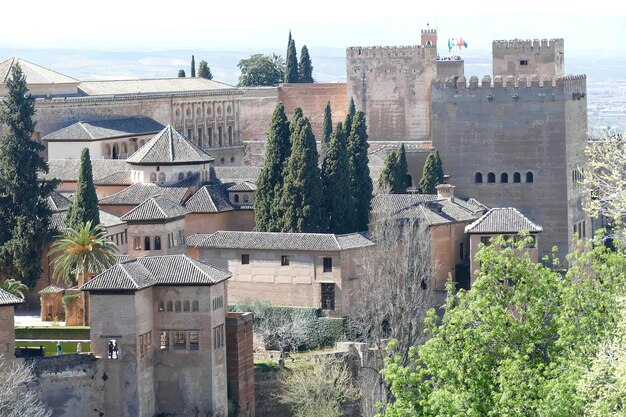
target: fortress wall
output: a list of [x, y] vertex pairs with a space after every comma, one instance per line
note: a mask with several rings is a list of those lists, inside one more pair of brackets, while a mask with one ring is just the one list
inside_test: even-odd
[[[496, 76], [512, 75], [516, 76], [537, 74], [555, 77], [563, 76], [564, 68], [564, 39], [559, 39], [527, 40], [516, 39], [512, 40], [497, 40], [492, 42], [493, 75]], [[526, 65], [522, 65], [520, 61], [526, 61]]]
[[278, 101], [278, 87], [254, 87], [252, 88], [240, 88], [244, 93], [240, 98], [239, 108], [240, 112], [240, 121], [241, 137], [243, 141], [260, 141], [264, 142], [266, 138], [265, 134], [269, 124], [273, 112]]
[[278, 90], [278, 99], [284, 103], [286, 113], [290, 120], [296, 107], [301, 107], [305, 116], [309, 119], [312, 129], [317, 141], [321, 141], [325, 106], [329, 100], [331, 106], [333, 126], [345, 120], [348, 103], [346, 88], [346, 83], [316, 83], [308, 84], [285, 84], [280, 86]]
[[[584, 118], [584, 110], [579, 114], [573, 114], [568, 102], [572, 101], [571, 88], [584, 88], [584, 77], [571, 77], [540, 82], [537, 78], [531, 80], [508, 77], [504, 80], [496, 76], [492, 85], [490, 77], [485, 77], [479, 85], [477, 77], [472, 77], [468, 85], [464, 79], [433, 82], [432, 101], [433, 144], [440, 152], [445, 173], [450, 175], [459, 196], [476, 198], [490, 207], [514, 207], [547, 230], [540, 238], [540, 257], [548, 253], [554, 244], [567, 251], [569, 226], [568, 221], [568, 161], [564, 151], [568, 139], [577, 143], [577, 149], [587, 142], [579, 143], [585, 132], [582, 125], [572, 124], [572, 117]], [[487, 183], [487, 175], [490, 171], [496, 174], [496, 183]], [[513, 174], [518, 171], [522, 177], [522, 183], [513, 183]], [[475, 172], [482, 172], [484, 183], [475, 183]], [[528, 184], [524, 178], [527, 172], [532, 172], [534, 181]], [[501, 173], [508, 173], [508, 183], [501, 183]]]
[[443, 79], [454, 76], [464, 76], [464, 60], [437, 60], [437, 72], [436, 79]]
[[400, 47], [351, 47], [346, 50], [347, 70], [347, 95], [354, 98], [357, 109], [365, 111], [368, 124], [368, 134], [371, 141], [414, 141], [427, 139], [430, 134], [430, 84], [437, 74], [437, 55], [436, 48], [415, 46], [404, 46]]

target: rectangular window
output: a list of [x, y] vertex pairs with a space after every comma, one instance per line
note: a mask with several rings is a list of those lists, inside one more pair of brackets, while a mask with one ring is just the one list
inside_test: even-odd
[[289, 255], [282, 255], [281, 258], [281, 266], [288, 266], [290, 262]]
[[323, 272], [332, 272], [332, 258], [330, 257], [324, 257], [323, 260]]
[[169, 332], [167, 331], [161, 331], [160, 334], [160, 349], [169, 349]]
[[196, 330], [192, 331], [189, 331], [189, 350], [199, 350], [199, 332]]
[[224, 340], [224, 325], [220, 325], [218, 326], [213, 328], [213, 343], [214, 349], [217, 349], [222, 347], [225, 345]]
[[464, 258], [464, 243], [462, 242], [460, 243], [459, 244], [459, 256], [460, 260], [463, 260]]
[[187, 129], [187, 137], [191, 142], [192, 138], [192, 129]]
[[213, 146], [212, 129], [210, 126], [208, 129], [207, 127], [208, 144], [209, 147]]
[[151, 349], [151, 331], [139, 336], [139, 342], [140, 356], [141, 358], [145, 356]]
[[528, 60], [520, 60], [520, 65], [523, 66], [527, 66], [528, 64]]
[[490, 245], [490, 239], [492, 239], [488, 236], [482, 236], [480, 239], [481, 243], [486, 246]]
[[223, 296], [220, 296], [213, 298], [212, 303], [213, 310], [215, 310], [219, 309], [223, 307]]
[[335, 283], [321, 283], [321, 305], [322, 309], [327, 310], [335, 310]]
[[133, 246], [134, 250], [141, 250], [141, 238], [136, 236], [135, 238], [134, 236], [134, 244]]
[[179, 242], [180, 245], [184, 244], [185, 240], [183, 231], [182, 229], [178, 231], [179, 239], [178, 238]]
[[198, 128], [197, 135], [197, 142], [198, 146], [202, 147], [203, 131], [203, 129], [202, 128]]
[[182, 350], [186, 349], [186, 332], [184, 331], [175, 331], [174, 333], [173, 348], [176, 349], [182, 349]]
[[223, 142], [222, 127], [218, 127], [218, 142], [219, 146], [222, 146]]
[[585, 238], [586, 238], [586, 223], [583, 219], [582, 224], [582, 237]]
[[241, 263], [242, 265], [246, 265], [249, 264], [250, 259], [249, 254], [241, 254]]

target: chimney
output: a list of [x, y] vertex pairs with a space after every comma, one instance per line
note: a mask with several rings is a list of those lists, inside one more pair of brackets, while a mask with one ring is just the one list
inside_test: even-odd
[[452, 201], [454, 200], [454, 188], [456, 187], [450, 184], [439, 184], [441, 185], [436, 186], [437, 194], [437, 199], [441, 200], [446, 199]]

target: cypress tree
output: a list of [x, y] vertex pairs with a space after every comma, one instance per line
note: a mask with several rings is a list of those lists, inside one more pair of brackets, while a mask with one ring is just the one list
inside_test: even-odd
[[396, 164], [394, 168], [394, 178], [393, 193], [405, 193], [408, 186], [407, 178], [408, 174], [408, 167], [406, 157], [406, 153], [404, 143], [402, 143], [400, 147], [397, 151]]
[[430, 153], [427, 158], [423, 170], [422, 177], [419, 183], [418, 192], [422, 194], [436, 194], [436, 186], [443, 183], [443, 169], [441, 160], [437, 149], [436, 151]]
[[203, 60], [201, 60], [198, 67], [198, 76], [201, 78], [212, 80], [213, 78], [212, 74], [208, 65], [207, 61]]
[[352, 126], [351, 133], [348, 140], [348, 152], [350, 175], [350, 181], [352, 193], [353, 215], [352, 231], [367, 231], [369, 220], [369, 215], [373, 190], [373, 186], [369, 170], [367, 153], [369, 146], [367, 141], [368, 137], [365, 118], [365, 114], [361, 111], [357, 111], [352, 120]]
[[378, 187], [379, 191], [389, 191], [390, 193], [394, 193], [394, 178], [398, 159], [398, 155], [395, 149], [388, 153], [385, 159], [383, 170], [382, 170], [378, 180]]
[[327, 150], [331, 139], [331, 135], [333, 131], [332, 124], [332, 113], [330, 103], [330, 101], [328, 101], [324, 111], [324, 115], [322, 131], [322, 138], [320, 146], [320, 156], [323, 161], [326, 156]]
[[333, 132], [328, 149], [327, 155], [322, 166], [322, 174], [324, 205], [326, 216], [328, 220], [328, 232], [341, 234], [350, 232], [351, 203], [350, 182], [350, 173], [348, 160], [347, 139], [341, 122], [339, 122]]
[[313, 83], [314, 81], [312, 75], [313, 68], [310, 56], [307, 48], [305, 44], [301, 50], [299, 68], [298, 75], [300, 83]]
[[180, 69], [178, 72], [178, 73], [177, 77], [182, 78], [186, 77], [186, 73], [185, 73], [184, 69]]
[[66, 225], [71, 228], [79, 228], [90, 221], [92, 225], [96, 225], [100, 223], [98, 204], [98, 200], [95, 187], [93, 182], [92, 167], [88, 148], [84, 148], [81, 153], [79, 177], [78, 179], [76, 192], [74, 193], [72, 205], [69, 207], [66, 218]]
[[352, 121], [356, 112], [353, 96], [350, 99], [348, 111], [346, 115], [345, 123], [344, 125], [344, 129], [348, 138], [350, 137], [352, 125]]
[[287, 162], [284, 177], [284, 184], [282, 192], [281, 206], [284, 211], [284, 217], [283, 232], [322, 232], [326, 230], [326, 219], [324, 215], [321, 178], [318, 163], [319, 157], [314, 136], [309, 121], [305, 116], [297, 119], [293, 132], [291, 141], [292, 145], [291, 154]]
[[31, 119], [35, 112], [34, 104], [35, 100], [28, 92], [26, 80], [20, 66], [16, 62], [11, 69], [11, 76], [6, 83], [8, 92], [4, 100], [5, 106], [0, 117], [0, 122], [7, 125], [6, 133], [0, 140], [0, 277], [17, 279], [33, 289], [41, 273], [41, 259], [44, 246], [49, 240], [49, 226], [51, 215], [46, 199], [57, 185], [57, 181], [38, 183], [37, 178], [39, 172], [48, 173], [48, 165], [38, 153], [45, 149], [43, 145], [31, 139], [36, 123]]
[[196, 77], [195, 60], [194, 55], [192, 55], [191, 64], [191, 71], [190, 76], [192, 77]]
[[298, 83], [298, 66], [297, 55], [295, 43], [289, 31], [289, 39], [287, 53], [286, 57], [285, 78], [285, 83]]
[[278, 217], [276, 203], [282, 197], [283, 169], [290, 153], [290, 130], [283, 103], [279, 102], [275, 109], [268, 129], [265, 161], [257, 180], [257, 188], [254, 207], [255, 231], [280, 231], [282, 227], [282, 219]]

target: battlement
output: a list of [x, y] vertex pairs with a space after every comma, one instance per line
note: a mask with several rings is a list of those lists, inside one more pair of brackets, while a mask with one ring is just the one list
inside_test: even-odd
[[[435, 48], [420, 46], [422, 45], [412, 45], [410, 46], [383, 46], [361, 47], [348, 47], [346, 50], [346, 54], [347, 58], [361, 59], [378, 58], [398, 58], [419, 56], [420, 58], [429, 57], [432, 55]], [[436, 57], [436, 52], [434, 56]]]
[[436, 35], [437, 34], [437, 30], [435, 29], [422, 29], [421, 32], [422, 35], [427, 34], [432, 34]]
[[501, 49], [525, 50], [544, 49], [552, 50], [557, 49], [562, 49], [565, 41], [561, 38], [555, 38], [553, 39], [537, 39], [531, 40], [529, 39], [495, 40], [491, 43], [494, 50]]
[[570, 75], [562, 77], [555, 77], [545, 76], [539, 77], [535, 75], [530, 77], [523, 76], [517, 77], [511, 75], [506, 77], [496, 76], [492, 79], [490, 75], [485, 75], [481, 80], [476, 76], [471, 76], [468, 81], [464, 76], [433, 80], [432, 87], [439, 90], [448, 89], [457, 89], [475, 90], [480, 88], [503, 89], [511, 88], [522, 89], [526, 88], [530, 89], [535, 88], [545, 89], [550, 88], [559, 89], [563, 89], [567, 94], [571, 93], [575, 95], [574, 99], [580, 99], [586, 95], [586, 75]]

